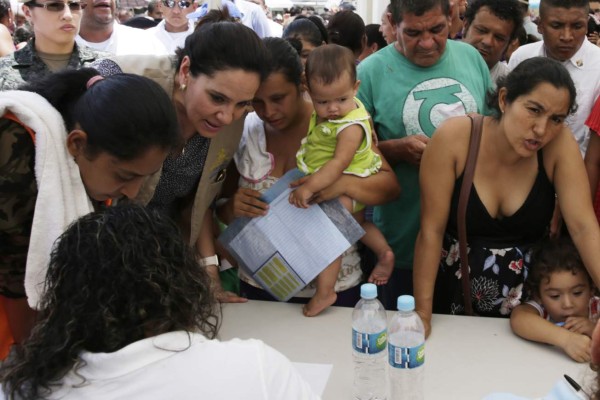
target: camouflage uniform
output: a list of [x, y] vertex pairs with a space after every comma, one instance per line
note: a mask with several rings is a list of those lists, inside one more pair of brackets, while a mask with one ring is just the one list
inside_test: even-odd
[[[7, 56], [0, 58], [0, 90], [14, 90], [25, 83], [48, 75], [52, 73], [46, 64], [37, 55], [34, 44], [35, 39], [32, 39], [21, 49]], [[75, 42], [73, 52], [66, 68], [77, 69], [88, 66], [95, 60], [111, 56], [110, 54], [93, 50], [84, 46], [78, 46]]]
[[7, 297], [16, 298], [25, 296], [24, 282], [25, 268], [35, 204], [37, 195], [37, 186], [34, 174], [35, 150], [33, 140], [23, 126], [11, 120], [4, 118], [0, 118], [0, 294]]

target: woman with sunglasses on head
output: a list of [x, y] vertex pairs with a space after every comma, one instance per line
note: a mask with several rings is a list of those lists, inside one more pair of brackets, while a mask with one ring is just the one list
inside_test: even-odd
[[22, 48], [7, 56], [0, 59], [0, 90], [6, 90], [15, 89], [26, 82], [41, 78], [52, 73], [66, 68], [77, 69], [88, 65], [94, 61], [108, 55], [76, 44], [75, 39], [80, 26], [82, 11], [82, 3], [78, 0], [34, 0], [23, 3], [23, 11], [33, 27], [34, 37]]
[[[120, 71], [142, 74], [158, 82], [171, 97], [177, 113], [183, 140], [178, 148], [167, 157], [161, 172], [147, 182], [138, 199], [167, 214], [180, 224], [182, 232], [196, 250], [198, 258], [213, 278], [219, 301], [246, 301], [232, 293], [221, 290], [218, 265], [212, 231], [212, 211], [210, 207], [220, 190], [225, 177], [225, 170], [238, 146], [242, 132], [244, 117], [250, 106], [255, 93], [266, 74], [267, 54], [263, 43], [251, 29], [239, 23], [231, 22], [215, 22], [206, 24], [202, 23], [186, 40], [184, 49], [178, 49], [176, 57], [160, 56], [116, 56], [111, 59], [98, 62], [95, 66], [104, 73]], [[228, 14], [224, 11], [221, 18], [228, 19]]]
[[32, 314], [28, 306], [37, 307], [53, 242], [73, 220], [117, 198], [135, 198], [145, 178], [160, 169], [166, 156], [180, 139], [176, 116], [169, 98], [155, 82], [137, 75], [121, 74], [102, 79], [94, 69], [65, 70], [23, 87], [22, 91], [0, 91], [0, 229], [0, 304], [7, 312], [12, 335], [17, 343], [28, 336]]
[[157, 38], [164, 46], [168, 54], [174, 54], [177, 48], [183, 48], [185, 44], [185, 40], [194, 30], [194, 22], [186, 17], [196, 9], [196, 4], [191, 0], [161, 0], [163, 17], [162, 21], [156, 26], [147, 30], [147, 33]]

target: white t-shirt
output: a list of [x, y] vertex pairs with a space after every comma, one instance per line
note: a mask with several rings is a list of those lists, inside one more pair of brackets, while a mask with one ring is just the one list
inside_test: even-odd
[[[573, 132], [579, 146], [582, 155], [584, 155], [588, 145], [589, 139], [589, 129], [585, 124], [586, 119], [590, 114], [594, 104], [600, 93], [600, 48], [592, 44], [586, 39], [584, 39], [582, 46], [572, 58], [563, 62], [562, 63], [569, 72], [575, 84], [577, 92], [576, 101], [578, 108], [575, 114], [570, 116], [566, 122]], [[519, 47], [510, 57], [509, 66], [510, 70], [514, 69], [518, 64], [527, 59], [538, 56], [546, 57], [547, 55], [543, 41], [540, 41]]]
[[123, 25], [113, 22], [113, 32], [108, 40], [101, 42], [89, 42], [77, 34], [76, 41], [79, 45], [84, 45], [93, 49], [110, 53], [116, 55], [128, 55], [132, 54], [155, 55], [163, 55], [167, 54], [166, 50], [162, 44], [153, 36], [148, 34], [144, 30]]
[[[80, 356], [86, 364], [77, 371], [70, 371], [62, 381], [62, 386], [51, 394], [50, 399], [95, 399], [160, 400], [169, 399], [186, 400], [209, 399], [280, 400], [302, 400], [319, 399], [299, 374], [288, 359], [274, 349], [255, 339], [245, 340], [235, 339], [228, 341], [209, 340], [200, 334], [176, 331], [135, 342], [113, 353], [84, 353]], [[82, 385], [82, 376], [87, 381]]]
[[170, 33], [166, 31], [165, 26], [165, 20], [163, 19], [158, 25], [152, 28], [147, 29], [146, 32], [148, 34], [159, 41], [163, 46], [168, 54], [175, 54], [175, 50], [180, 47], [183, 48], [185, 44], [185, 40], [194, 30], [194, 24], [191, 20], [188, 24], [188, 31]]
[[280, 24], [270, 19], [268, 19], [269, 26], [270, 30], [270, 35], [273, 37], [282, 37], [283, 31], [283, 26]]
[[268, 19], [263, 9], [258, 5], [246, 0], [234, 0], [234, 3], [242, 15], [241, 22], [246, 26], [254, 30], [257, 35], [261, 38], [269, 37], [271, 34]]
[[496, 84], [498, 80], [499, 79], [506, 76], [510, 71], [509, 67], [508, 66], [505, 62], [499, 61], [494, 66], [490, 71], [490, 75], [493, 83]]

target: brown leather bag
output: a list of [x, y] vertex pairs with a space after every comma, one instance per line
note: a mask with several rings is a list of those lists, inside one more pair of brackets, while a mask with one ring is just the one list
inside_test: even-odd
[[471, 283], [469, 273], [467, 244], [466, 215], [467, 205], [472, 186], [475, 169], [481, 138], [484, 116], [477, 114], [470, 114], [469, 117], [472, 121], [471, 134], [468, 153], [463, 175], [463, 180], [460, 191], [457, 214], [459, 248], [461, 275], [465, 312], [466, 315], [474, 315], [472, 304], [471, 287]]

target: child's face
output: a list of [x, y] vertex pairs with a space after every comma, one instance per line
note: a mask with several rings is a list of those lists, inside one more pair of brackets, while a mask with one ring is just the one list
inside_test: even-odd
[[353, 99], [357, 93], [359, 81], [352, 82], [348, 72], [344, 72], [341, 76], [330, 84], [326, 85], [315, 79], [311, 79], [309, 93], [311, 97], [316, 113], [320, 119], [327, 120], [332, 120], [339, 119], [357, 107]]
[[549, 314], [551, 319], [556, 322], [564, 322], [568, 317], [573, 316], [588, 317], [589, 312], [588, 308], [591, 295], [591, 287], [587, 276], [584, 272], [579, 271], [574, 274], [569, 271], [557, 271], [550, 274], [549, 279], [541, 282], [539, 289], [541, 303]]

